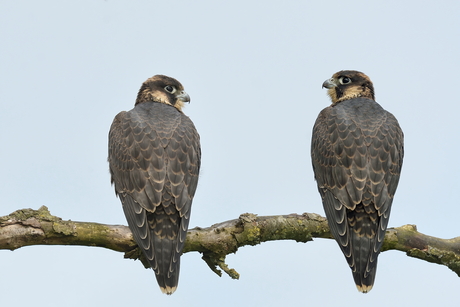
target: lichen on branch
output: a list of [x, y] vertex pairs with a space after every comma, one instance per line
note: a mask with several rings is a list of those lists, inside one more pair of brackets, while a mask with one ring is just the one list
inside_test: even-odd
[[[197, 227], [188, 231], [183, 253], [195, 251], [203, 254], [203, 259], [214, 272], [221, 276], [221, 269], [232, 278], [239, 279], [239, 274], [233, 269], [229, 268], [225, 262], [226, 255], [234, 253], [241, 247], [248, 245], [256, 245], [267, 241], [284, 240], [293, 240], [297, 242], [306, 242], [311, 241], [315, 238], [332, 238], [325, 218], [317, 214], [311, 213], [270, 216], [259, 216], [249, 213], [244, 213], [237, 219], [227, 221], [204, 228]], [[51, 215], [47, 207], [43, 206], [37, 210], [29, 209], [18, 210], [6, 216], [0, 217], [0, 249], [14, 250], [22, 247], [34, 245], [73, 245], [102, 247], [124, 253], [126, 258], [141, 260], [146, 268], [148, 265], [133, 239], [131, 232], [127, 226], [85, 222], [65, 221], [58, 217]], [[415, 225], [406, 225], [400, 227], [388, 229], [386, 235], [382, 250], [397, 250], [405, 252], [408, 256], [447, 266], [460, 277], [460, 237], [449, 239], [442, 239], [428, 236], [418, 232]]]

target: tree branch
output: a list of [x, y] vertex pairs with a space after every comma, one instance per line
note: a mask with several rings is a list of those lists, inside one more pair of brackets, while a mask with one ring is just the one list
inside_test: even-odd
[[[314, 238], [332, 238], [325, 218], [319, 215], [310, 213], [273, 216], [258, 216], [254, 214], [244, 213], [237, 219], [227, 221], [204, 228], [197, 227], [188, 231], [186, 242], [183, 253], [195, 251], [203, 254], [203, 259], [214, 272], [221, 276], [221, 269], [234, 279], [239, 279], [239, 274], [233, 269], [228, 268], [225, 262], [226, 255], [237, 252], [238, 248], [248, 245], [256, 245], [266, 241], [281, 240], [293, 240], [306, 243]], [[133, 239], [129, 227], [118, 225], [106, 225], [97, 223], [66, 221], [51, 215], [47, 207], [43, 206], [39, 210], [25, 209], [16, 211], [7, 216], [0, 217], [0, 249], [14, 250], [24, 246], [37, 245], [74, 245], [103, 247], [116, 251], [125, 253], [125, 258], [140, 259], [146, 268], [148, 265]], [[415, 225], [407, 225], [388, 229], [386, 235], [382, 250], [397, 250], [405, 252], [408, 256], [439, 264], [445, 265], [460, 276], [460, 237], [449, 239], [442, 239], [428, 236], [418, 232]]]

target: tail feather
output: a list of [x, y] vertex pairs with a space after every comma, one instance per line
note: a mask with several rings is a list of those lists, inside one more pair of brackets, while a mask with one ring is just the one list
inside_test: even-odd
[[172, 214], [168, 215], [162, 207], [157, 207], [156, 212], [149, 212], [143, 208], [129, 195], [121, 195], [124, 211], [130, 228], [133, 234], [135, 240], [143, 252], [155, 273], [156, 278], [162, 292], [170, 295], [175, 292], [178, 284], [180, 265], [180, 257], [184, 242], [179, 241], [181, 237], [185, 237], [186, 234], [182, 234], [184, 226], [180, 225], [185, 222], [176, 214]]
[[153, 239], [154, 253], [154, 257], [158, 267], [155, 271], [156, 278], [162, 292], [168, 294], [172, 294], [176, 289], [178, 285], [180, 266], [180, 255], [182, 251], [182, 248], [178, 249], [179, 234], [181, 231], [181, 219], [174, 211], [173, 214], [169, 214], [162, 207], [158, 207], [154, 213], [148, 214], [148, 220], [151, 230], [151, 238]]
[[369, 206], [366, 207], [362, 204], [357, 204], [354, 210], [348, 210], [347, 214], [350, 234], [353, 263], [354, 265], [351, 267], [354, 280], [359, 291], [365, 293], [369, 292], [372, 288], [374, 283], [376, 272], [378, 254], [380, 253], [381, 242], [379, 242], [377, 235], [379, 231], [380, 218], [376, 210], [369, 210], [373, 208]]
[[158, 236], [154, 236], [155, 258], [158, 265], [158, 270], [155, 275], [158, 283], [162, 292], [170, 295], [175, 291], [178, 285], [179, 274], [180, 268], [180, 257], [175, 257], [177, 258], [173, 260], [175, 252], [176, 240], [172, 240], [166, 237], [166, 238]]
[[[359, 291], [365, 293], [369, 292], [372, 288], [374, 283], [376, 273], [377, 263], [377, 255], [373, 255], [374, 239], [354, 233], [351, 237], [351, 243], [353, 251], [354, 262], [355, 266], [351, 268], [353, 277], [356, 285]], [[373, 262], [371, 258], [376, 258]]]

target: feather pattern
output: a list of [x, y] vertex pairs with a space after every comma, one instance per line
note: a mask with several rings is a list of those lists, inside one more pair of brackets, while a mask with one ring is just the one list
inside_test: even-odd
[[131, 111], [119, 113], [115, 118], [109, 132], [109, 157], [110, 171], [115, 190], [123, 205], [123, 209], [134, 238], [150, 263], [162, 291], [168, 294], [174, 292], [177, 286], [180, 267], [180, 257], [184, 245], [190, 217], [192, 201], [197, 187], [201, 156], [199, 136], [192, 121], [173, 105], [151, 101], [137, 104]]
[[403, 133], [395, 117], [372, 99], [362, 97], [358, 97], [340, 102], [324, 109], [319, 115], [314, 125], [311, 149], [312, 162], [316, 180], [331, 231], [345, 256], [353, 274], [356, 285], [361, 292], [368, 292], [373, 286], [376, 271], [377, 259], [384, 239], [394, 195], [399, 181], [403, 158]]

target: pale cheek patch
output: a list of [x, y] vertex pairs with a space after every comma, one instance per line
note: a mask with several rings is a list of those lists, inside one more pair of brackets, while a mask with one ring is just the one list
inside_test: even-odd
[[182, 111], [182, 109], [184, 106], [184, 102], [182, 101], [183, 100], [177, 99], [174, 106], [180, 111]]
[[369, 89], [367, 87], [364, 91], [361, 86], [353, 86], [346, 89], [344, 93], [340, 98], [336, 100], [336, 103], [343, 101], [344, 101], [359, 97], [366, 97], [372, 99], [372, 96]]
[[146, 102], [147, 101], [153, 101], [173, 106], [181, 112], [184, 105], [184, 103], [182, 100], [178, 99], [174, 103], [171, 103], [170, 98], [167, 94], [162, 91], [158, 90], [154, 90], [153, 93], [151, 90], [147, 89], [142, 92], [142, 95], [140, 101]]
[[334, 86], [333, 88], [329, 89], [328, 89], [327, 93], [331, 99], [334, 105], [337, 101], [337, 99], [336, 90]]
[[140, 101], [153, 101], [160, 102], [162, 103], [171, 105], [171, 102], [169, 101], [169, 97], [164, 93], [160, 91], [156, 90], [152, 92], [147, 89], [143, 91], [142, 94]]
[[152, 92], [150, 92], [151, 97], [151, 100], [171, 105], [171, 102], [169, 101], [169, 97], [163, 92], [156, 90]]
[[342, 98], [348, 97], [344, 100], [352, 99], [350, 98], [355, 98], [361, 96], [363, 92], [361, 87], [356, 86], [352, 86], [352, 87], [346, 89], [346, 90]]

